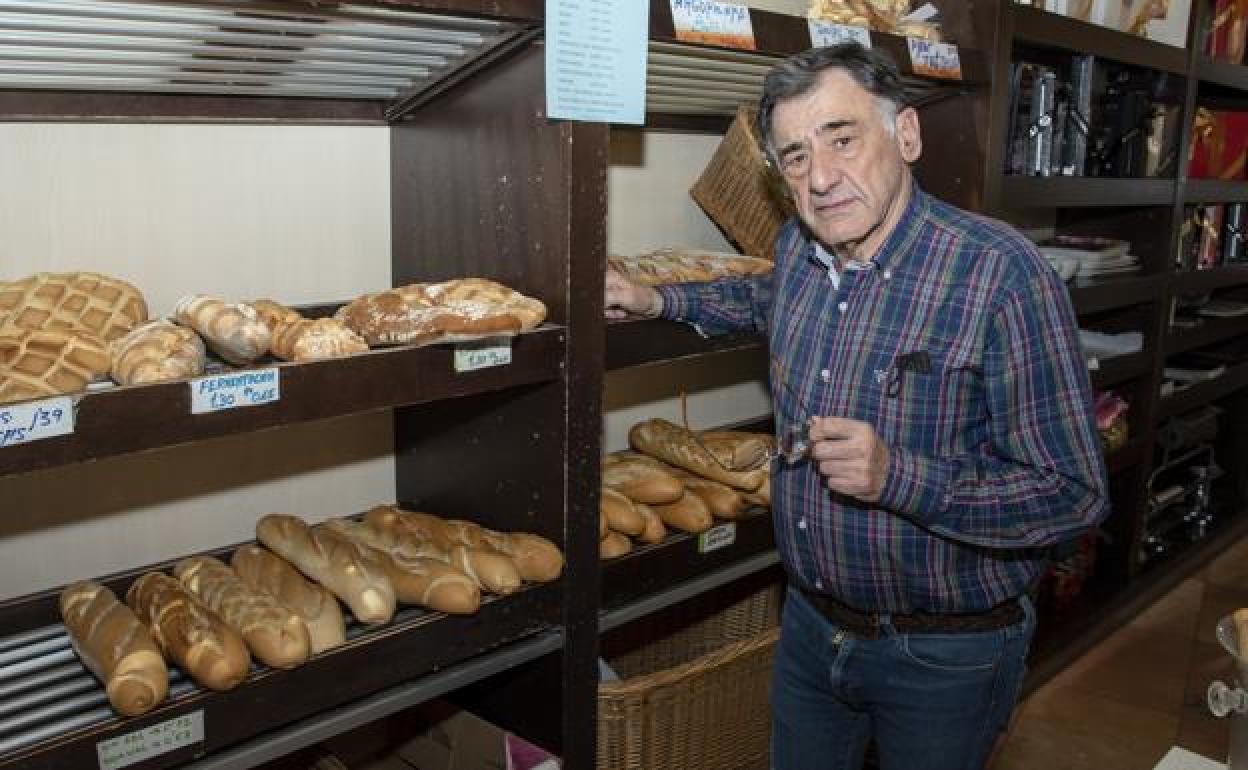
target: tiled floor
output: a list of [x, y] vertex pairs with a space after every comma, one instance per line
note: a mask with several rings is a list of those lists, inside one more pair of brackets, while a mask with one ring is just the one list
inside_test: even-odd
[[1215, 678], [1233, 685], [1234, 671], [1231, 660], [1213, 637], [1217, 619], [1237, 608], [1248, 606], [1248, 539], [1230, 548], [1198, 574], [1180, 584], [1174, 590], [1021, 703], [1006, 741], [991, 770], [1151, 770], [1173, 744], [1218, 761], [1226, 761], [1230, 723], [1210, 716], [1205, 704], [1205, 690]]

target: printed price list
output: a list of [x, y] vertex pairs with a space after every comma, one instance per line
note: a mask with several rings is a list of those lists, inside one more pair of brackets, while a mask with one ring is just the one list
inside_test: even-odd
[[648, 16], [648, 3], [610, 0], [547, 0], [547, 40], [546, 44], [547, 104], [549, 117], [583, 121], [640, 124], [644, 122], [645, 68]]

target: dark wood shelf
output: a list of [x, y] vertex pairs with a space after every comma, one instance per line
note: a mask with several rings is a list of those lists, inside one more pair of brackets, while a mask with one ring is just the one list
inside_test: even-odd
[[296, 364], [275, 362], [270, 365], [280, 372], [280, 400], [267, 404], [196, 415], [190, 414], [191, 386], [185, 381], [91, 391], [77, 396], [74, 433], [68, 435], [0, 448], [0, 476], [80, 461], [94, 459], [296, 423], [495, 391], [559, 378], [566, 333], [562, 327], [548, 326], [513, 338], [511, 364], [462, 373], [454, 371], [454, 345], [384, 348], [336, 360]]
[[1233, 393], [1248, 384], [1248, 362], [1228, 367], [1223, 375], [1215, 379], [1190, 386], [1160, 400], [1157, 417], [1158, 421], [1192, 410]]
[[1008, 7], [1013, 17], [1014, 41], [1018, 43], [1083, 54], [1092, 54], [1096, 57], [1184, 76], [1187, 71], [1187, 53], [1186, 49], [1160, 43], [1113, 29], [1026, 6], [1010, 3]]
[[1248, 315], [1228, 318], [1203, 318], [1200, 326], [1192, 329], [1167, 335], [1164, 352], [1169, 355], [1211, 345], [1248, 332]]
[[736, 334], [713, 337], [703, 337], [688, 324], [658, 319], [638, 319], [609, 322], [606, 326], [606, 369], [611, 370], [722, 353], [763, 349], [767, 344], [762, 336], [753, 334]]
[[1133, 275], [1126, 277], [1109, 278], [1098, 280], [1079, 280], [1069, 285], [1072, 304], [1078, 314], [1090, 314], [1158, 301], [1165, 278], [1158, 275]]
[[1230, 180], [1195, 178], [1184, 181], [1183, 200], [1187, 203], [1217, 203], [1248, 202], [1248, 182], [1237, 180]]
[[1120, 449], [1106, 456], [1107, 471], [1112, 474], [1133, 468], [1151, 460], [1153, 445], [1153, 439], [1151, 435], [1147, 435], [1132, 438]]
[[1146, 350], [1141, 352], [1107, 358], [1099, 359], [1099, 368], [1089, 372], [1091, 382], [1094, 388], [1102, 390], [1146, 374], [1151, 371], [1151, 357]]
[[1171, 282], [1175, 293], [1189, 293], [1200, 294], [1237, 285], [1248, 284], [1248, 265], [1231, 265], [1209, 269], [1174, 273]]
[[1165, 178], [1056, 177], [1038, 177], [1015, 175], [1002, 175], [1002, 205], [1007, 209], [1034, 208], [1154, 206], [1171, 205], [1175, 192], [1176, 180]]
[[1248, 96], [1248, 67], [1241, 65], [1214, 59], [1201, 55], [1196, 58], [1195, 67], [1196, 75], [1203, 84], [1209, 84], [1244, 92], [1243, 96]]

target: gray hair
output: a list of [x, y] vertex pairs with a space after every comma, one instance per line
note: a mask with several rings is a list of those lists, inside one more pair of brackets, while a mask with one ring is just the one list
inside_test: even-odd
[[820, 74], [829, 69], [839, 70], [850, 77], [860, 86], [875, 97], [886, 130], [893, 132], [896, 114], [907, 105], [907, 98], [896, 64], [888, 53], [853, 42], [848, 42], [826, 47], [813, 48], [785, 59], [774, 67], [765, 78], [758, 116], [758, 128], [763, 147], [769, 158], [773, 156], [771, 121], [776, 105], [785, 100], [804, 95], [813, 89]]

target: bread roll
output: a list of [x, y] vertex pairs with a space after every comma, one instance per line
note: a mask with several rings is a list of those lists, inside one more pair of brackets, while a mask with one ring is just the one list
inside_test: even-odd
[[267, 298], [254, 300], [248, 303], [255, 311], [260, 320], [269, 328], [272, 337], [276, 337], [281, 328], [287, 325], [303, 319], [302, 315], [293, 309], [273, 300]]
[[697, 433], [702, 445], [724, 465], [734, 470], [749, 471], [765, 467], [771, 457], [774, 446], [774, 438], [768, 434], [740, 431], [705, 431]]
[[284, 558], [306, 575], [328, 589], [348, 606], [358, 621], [368, 624], [388, 623], [396, 609], [396, 596], [392, 585], [372, 552], [343, 537], [328, 530], [310, 527], [298, 517], [284, 514], [269, 514], [256, 523], [257, 538], [271, 550]]
[[600, 560], [607, 560], [619, 557], [629, 553], [632, 549], [632, 545], [628, 537], [616, 532], [610, 532], [607, 537], [600, 541]]
[[461, 571], [442, 561], [426, 556], [419, 548], [405, 549], [402, 539], [390, 539], [363, 523], [341, 519], [332, 519], [319, 525], [351, 539], [363, 546], [373, 549], [387, 576], [395, 588], [397, 600], [405, 604], [412, 604], [451, 614], [471, 614], [476, 612], [480, 603], [480, 590], [476, 582]]
[[667, 530], [662, 520], [652, 507], [646, 504], [634, 503], [634, 508], [643, 519], [645, 523], [644, 529], [636, 538], [644, 543], [651, 544], [661, 542], [667, 535]]
[[334, 315], [372, 345], [399, 344], [424, 344], [450, 339], [515, 333], [536, 327], [545, 317], [546, 309], [542, 303], [495, 282], [478, 278], [465, 278], [434, 284], [412, 284], [358, 298], [338, 310]]
[[732, 520], [740, 518], [750, 504], [745, 497], [746, 493], [719, 482], [681, 471], [680, 477], [686, 486], [686, 490], [702, 500], [715, 517]]
[[680, 498], [684, 490], [683, 483], [672, 474], [645, 462], [640, 462], [632, 458], [609, 455], [603, 460], [602, 475], [602, 484], [624, 495], [634, 501], [649, 504], [661, 504], [674, 502]]
[[499, 595], [508, 595], [520, 589], [523, 583], [518, 570], [510, 558], [498, 551], [488, 548], [474, 548], [462, 545], [455, 545], [448, 552], [449, 564], [462, 571], [475, 581], [484, 589]]
[[366, 351], [370, 348], [365, 340], [346, 326], [342, 321], [331, 318], [320, 318], [315, 320], [301, 319], [281, 326], [271, 341], [271, 353], [284, 360], [297, 362], [332, 359]]
[[599, 527], [599, 532], [600, 540], [606, 536], [610, 530], [606, 513], [604, 508], [600, 504]]
[[186, 591], [177, 580], [161, 572], [149, 572], [134, 582], [127, 593], [127, 603], [146, 624], [167, 658], [178, 664], [195, 682], [208, 689], [222, 691], [233, 689], [248, 675], [251, 660], [244, 641], [230, 626]]
[[247, 544], [236, 549], [231, 559], [231, 566], [243, 581], [254, 588], [271, 594], [284, 606], [299, 616], [305, 624], [309, 634], [311, 654], [317, 654], [342, 644], [345, 640], [345, 623], [339, 603], [327, 589], [306, 579], [300, 572], [282, 558], [257, 544]]
[[237, 365], [244, 365], [252, 362], [268, 352], [271, 340], [271, 332], [252, 306], [243, 303], [229, 304], [218, 298], [200, 295], [182, 297], [175, 306], [175, 317], [178, 322], [193, 329], [201, 335], [212, 350], [225, 361]]
[[700, 476], [718, 481], [740, 489], [754, 491], [769, 477], [770, 469], [767, 465], [750, 471], [734, 470], [700, 444], [698, 439], [686, 429], [668, 421], [656, 418], [639, 423], [629, 431], [629, 442], [633, 448]]
[[705, 502], [691, 492], [687, 492], [679, 501], [670, 504], [653, 506], [654, 512], [661, 518], [665, 525], [689, 533], [700, 533], [710, 528], [713, 524], [713, 519], [710, 511]]
[[145, 713], [165, 698], [168, 688], [168, 673], [164, 658], [147, 628], [127, 606], [118, 601], [109, 589], [95, 582], [79, 582], [67, 586], [60, 595], [60, 612], [74, 650], [87, 668], [105, 685], [110, 704], [123, 715], [134, 716]]
[[560, 549], [551, 541], [535, 534], [524, 532], [498, 533], [486, 529], [486, 541], [497, 550], [510, 558], [515, 565], [522, 579], [531, 582], [549, 582], [557, 579], [562, 572], [564, 558]]
[[39, 273], [13, 282], [0, 282], [0, 336], [15, 336], [27, 331], [53, 330], [62, 332], [85, 331], [108, 343], [121, 337], [147, 319], [147, 306], [141, 293], [132, 285], [122, 280], [91, 272]]
[[89, 383], [106, 377], [111, 363], [107, 342], [87, 331], [43, 330], [39, 331], [24, 331], [8, 336], [0, 336], [0, 404], [82, 391]]
[[192, 330], [162, 318], [143, 324], [111, 344], [111, 377], [120, 384], [129, 385], [171, 381], [198, 376], [204, 371], [206, 353], [202, 339]]
[[174, 568], [174, 574], [189, 591], [215, 611], [233, 628], [239, 632], [256, 658], [267, 665], [279, 669], [292, 668], [305, 662], [310, 653], [309, 633], [302, 619], [277, 601], [272, 595], [249, 586], [231, 569], [214, 557], [196, 556], [179, 561]]
[[640, 535], [645, 528], [645, 520], [635, 509], [632, 500], [608, 486], [603, 486], [600, 505], [602, 515], [606, 518], [609, 528], [622, 534], [634, 536]]

